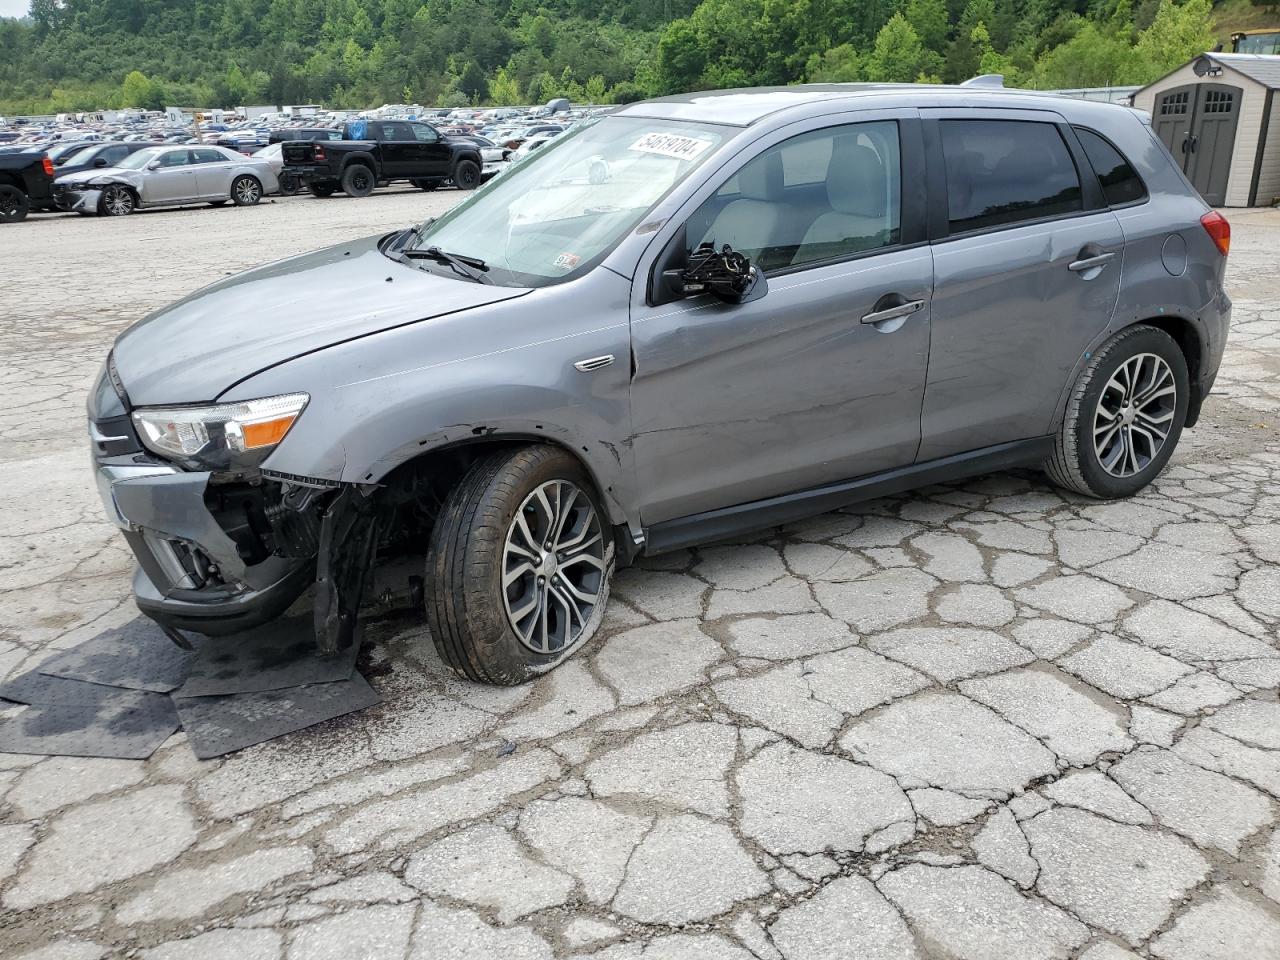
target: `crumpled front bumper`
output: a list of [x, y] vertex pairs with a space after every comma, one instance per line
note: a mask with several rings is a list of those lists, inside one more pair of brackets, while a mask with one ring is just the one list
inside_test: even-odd
[[204, 503], [204, 493], [211, 474], [181, 471], [170, 465], [134, 455], [97, 460], [96, 481], [108, 518], [122, 530], [138, 561], [133, 587], [139, 610], [166, 626], [212, 636], [242, 631], [269, 621], [280, 615], [313, 581], [313, 561], [273, 557], [247, 567], [232, 539], [223, 531]]

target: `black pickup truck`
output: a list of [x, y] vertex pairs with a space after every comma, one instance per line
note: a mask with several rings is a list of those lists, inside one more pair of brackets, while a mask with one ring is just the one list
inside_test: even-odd
[[33, 207], [39, 208], [51, 205], [52, 201], [51, 187], [55, 168], [47, 154], [38, 150], [25, 151], [0, 152], [0, 223], [10, 223], [22, 221]]
[[462, 190], [475, 189], [481, 182], [482, 160], [479, 148], [473, 143], [446, 137], [429, 124], [417, 121], [381, 120], [359, 120], [345, 125], [342, 140], [285, 142], [282, 147], [283, 175], [293, 175], [317, 197], [329, 197], [339, 188], [352, 197], [367, 197], [378, 184], [396, 180], [408, 180], [423, 189], [432, 190], [449, 179]]

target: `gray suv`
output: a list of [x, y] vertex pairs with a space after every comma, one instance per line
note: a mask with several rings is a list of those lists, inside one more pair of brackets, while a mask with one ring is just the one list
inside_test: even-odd
[[566, 134], [435, 221], [261, 267], [208, 287], [136, 324], [119, 337], [89, 400], [90, 429], [102, 499], [139, 559], [134, 585], [138, 606], [171, 633], [227, 634], [273, 619], [310, 589], [318, 647], [329, 654], [349, 644], [373, 564], [398, 551], [427, 554], [422, 599], [438, 654], [461, 676], [512, 685], [550, 669], [587, 641], [601, 622], [613, 569], [636, 558], [780, 524], [864, 499], [1002, 468], [1041, 465], [1056, 484], [1087, 497], [1131, 496], [1159, 474], [1214, 383], [1232, 309], [1222, 285], [1230, 228], [1190, 187], [1141, 114], [1125, 108], [1018, 92], [959, 87], [824, 85], [691, 94], [629, 105]]

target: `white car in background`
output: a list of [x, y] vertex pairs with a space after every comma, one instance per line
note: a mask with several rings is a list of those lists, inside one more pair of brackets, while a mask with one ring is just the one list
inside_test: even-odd
[[264, 195], [278, 191], [278, 180], [269, 160], [257, 157], [247, 157], [227, 148], [209, 145], [194, 144], [189, 146], [165, 145], [138, 150], [113, 167], [72, 174], [54, 181], [54, 200], [59, 208], [86, 214], [121, 216], [142, 209], [207, 202], [216, 206], [230, 201], [238, 206], [250, 206], [258, 203]]

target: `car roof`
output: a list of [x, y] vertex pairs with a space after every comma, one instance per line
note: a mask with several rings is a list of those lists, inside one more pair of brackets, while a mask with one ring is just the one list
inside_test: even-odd
[[802, 116], [815, 116], [846, 109], [886, 107], [972, 107], [1062, 110], [1078, 111], [1093, 108], [1116, 109], [1117, 105], [1083, 101], [1035, 91], [986, 86], [966, 86], [907, 84], [830, 83], [693, 92], [632, 103], [614, 112], [616, 116], [697, 121], [739, 126], [748, 126], [781, 112]]

